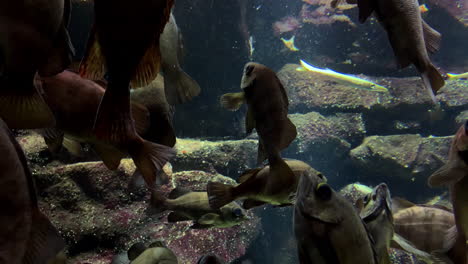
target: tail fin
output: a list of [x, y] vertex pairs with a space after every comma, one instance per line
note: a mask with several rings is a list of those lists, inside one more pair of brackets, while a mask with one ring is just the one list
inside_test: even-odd
[[435, 95], [440, 88], [442, 88], [445, 84], [445, 82], [442, 76], [438, 70], [431, 64], [430, 64], [426, 71], [421, 74], [424, 84], [430, 95], [434, 103], [435, 101], [436, 103]]
[[240, 93], [228, 93], [221, 96], [220, 101], [221, 104], [223, 108], [224, 108], [231, 111], [235, 111], [239, 109], [244, 102], [244, 93], [242, 92], [238, 92]]
[[37, 211], [33, 213], [33, 218], [32, 222], [33, 224], [28, 244], [27, 249], [22, 262], [26, 264], [31, 263], [46, 263], [50, 260], [56, 257], [59, 252], [66, 246], [63, 240], [56, 229], [51, 223], [47, 217], [40, 212]]
[[233, 186], [232, 186], [217, 182], [209, 182], [207, 185], [207, 190], [209, 201], [210, 206], [214, 209], [217, 209], [233, 201], [235, 197], [233, 197]]
[[174, 70], [165, 72], [164, 79], [164, 85], [165, 95], [168, 103], [172, 105], [184, 103], [189, 101], [200, 93], [201, 89], [197, 82], [191, 78], [188, 74], [183, 71], [183, 70], [179, 68]]
[[147, 185], [150, 187], [154, 186], [155, 183], [160, 185], [168, 182], [168, 177], [160, 177], [167, 174], [157, 174], [163, 167], [176, 153], [174, 149], [166, 146], [150, 142], [143, 139], [139, 138], [139, 141], [134, 143], [134, 145], [129, 149], [129, 153], [133, 160], [136, 166], [139, 170], [143, 176]]
[[148, 209], [147, 210], [147, 214], [150, 215], [157, 215], [162, 213], [168, 209], [166, 203], [166, 199], [161, 192], [154, 190], [151, 191], [151, 196]]

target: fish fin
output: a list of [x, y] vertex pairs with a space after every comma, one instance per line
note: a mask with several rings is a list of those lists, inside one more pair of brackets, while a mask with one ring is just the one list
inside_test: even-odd
[[48, 148], [51, 153], [57, 153], [61, 150], [63, 141], [64, 141], [64, 132], [56, 128], [47, 128], [40, 131]]
[[54, 258], [65, 246], [65, 242], [60, 236], [56, 228], [55, 228], [47, 217], [37, 210], [37, 211], [33, 213], [32, 226], [30, 236], [23, 259], [23, 264], [44, 263]]
[[57, 34], [57, 37], [54, 42], [54, 46], [45, 63], [38, 69], [39, 75], [46, 77], [53, 76], [61, 72], [67, 68], [71, 64], [75, 51], [68, 32], [66, 28], [62, 23]]
[[432, 261], [427, 263], [436, 264], [454, 264], [452, 260], [446, 255], [446, 253], [439, 250], [434, 250], [436, 251], [431, 252], [431, 259]]
[[131, 81], [131, 87], [142, 87], [147, 85], [151, 83], [157, 76], [160, 70], [161, 62], [161, 55], [159, 47], [159, 41], [154, 41], [151, 46], [147, 49], [145, 54], [140, 61], [140, 62]]
[[361, 1], [357, 1], [359, 12], [359, 21], [360, 23], [364, 23], [367, 19], [373, 12], [375, 10], [375, 6], [373, 2], [373, 0], [359, 0]]
[[159, 191], [152, 189], [150, 190], [151, 194], [148, 208], [147, 209], [147, 214], [150, 215], [158, 215], [162, 213], [168, 209], [166, 203], [166, 199], [163, 194]]
[[185, 103], [191, 100], [196, 96], [200, 94], [201, 90], [199, 84], [180, 68], [175, 69], [166, 71], [165, 72], [163, 67], [164, 77], [164, 89], [166, 98], [168, 103], [172, 105]]
[[168, 222], [172, 223], [176, 222], [185, 221], [193, 220], [188, 217], [182, 214], [180, 214], [176, 212], [171, 212], [168, 216], [167, 218]]
[[454, 226], [447, 230], [444, 238], [443, 249], [438, 252], [443, 257], [452, 259], [456, 263], [461, 263], [467, 258], [466, 241], [465, 235], [461, 232], [459, 232], [455, 224]]
[[423, 82], [431, 97], [434, 102], [436, 102], [435, 95], [439, 89], [443, 87], [445, 84], [445, 82], [442, 76], [435, 66], [433, 64], [429, 64], [427, 70], [421, 73], [421, 76], [423, 80]]
[[393, 197], [392, 200], [392, 209], [391, 207], [393, 214], [394, 214], [399, 211], [405, 209], [415, 206], [415, 204], [403, 198], [399, 197]]
[[254, 168], [256, 169], [251, 169], [247, 170], [241, 175], [239, 177], [237, 181], [238, 183], [242, 183], [247, 181], [249, 178], [254, 177], [257, 173], [263, 169], [264, 168]]
[[191, 192], [191, 190], [181, 187], [176, 187], [176, 188], [172, 190], [169, 194], [169, 199], [175, 199]]
[[432, 174], [428, 179], [428, 183], [430, 187], [438, 187], [446, 185], [452, 183], [457, 182], [463, 178], [466, 174], [466, 170], [459, 166], [457, 162], [455, 160], [454, 162], [450, 162], [444, 165]]
[[191, 225], [190, 228], [191, 229], [206, 229], [212, 227], [212, 225], [206, 225], [198, 223], [195, 223]]
[[129, 153], [133, 160], [136, 166], [140, 171], [144, 178], [147, 185], [150, 186], [154, 186], [155, 183], [159, 185], [168, 183], [169, 178], [157, 177], [158, 173], [169, 160], [176, 154], [173, 148], [158, 144], [150, 142], [140, 138], [140, 142], [136, 143], [129, 151]]
[[288, 117], [285, 121], [284, 119], [281, 135], [282, 133], [281, 141], [279, 145], [279, 149], [282, 150], [288, 147], [293, 140], [297, 137], [297, 131], [296, 127], [291, 121]]
[[94, 24], [89, 34], [88, 40], [84, 55], [79, 68], [79, 74], [84, 78], [91, 80], [99, 80], [104, 77], [106, 72], [105, 61], [104, 57], [102, 53], [100, 45], [97, 38], [96, 27]]
[[115, 147], [103, 144], [94, 144], [93, 148], [102, 160], [106, 167], [110, 170], [115, 170], [119, 167], [121, 159], [125, 157], [125, 155], [117, 149]]
[[443, 248], [448, 250], [452, 248], [455, 244], [458, 236], [458, 231], [456, 225], [454, 225], [446, 231], [444, 238]]
[[226, 109], [232, 111], [236, 111], [241, 107], [245, 100], [245, 96], [243, 92], [240, 92], [236, 93], [227, 93], [221, 96], [220, 99], [221, 106]]
[[[281, 191], [285, 188], [290, 188], [290, 186], [294, 183], [296, 178], [294, 173], [287, 163], [282, 159], [280, 157], [280, 159], [276, 161], [270, 162], [270, 170], [269, 177], [272, 181], [268, 184], [270, 185], [279, 188], [277, 191]], [[275, 190], [271, 190], [271, 192], [275, 193]]]
[[438, 51], [440, 47], [441, 43], [441, 34], [437, 31], [431, 27], [423, 20], [422, 21], [424, 39], [427, 51], [432, 54]]
[[63, 145], [69, 152], [75, 156], [79, 157], [83, 157], [84, 155], [80, 142], [76, 141], [65, 136], [63, 140]]
[[432, 261], [431, 258], [432, 258], [430, 254], [424, 251], [417, 249], [412, 243], [396, 233], [393, 234], [392, 240], [396, 245], [405, 251], [415, 255], [417, 257], [422, 259], [423, 260], [428, 261], [426, 260]]
[[[279, 78], [275, 75], [276, 82], [279, 84], [279, 88], [281, 93], [284, 104], [287, 108], [289, 105], [289, 101], [288, 96], [286, 90], [283, 85]], [[291, 38], [294, 39], [294, 36]]]
[[207, 213], [200, 217], [197, 221], [197, 223], [204, 225], [213, 225], [218, 221], [220, 220], [220, 215], [219, 215], [215, 213]]
[[259, 139], [258, 143], [257, 160], [257, 165], [261, 165], [263, 162], [264, 161], [268, 158], [268, 154], [265, 149], [264, 145], [261, 139]]
[[227, 204], [233, 201], [235, 198], [233, 194], [233, 186], [225, 184], [218, 182], [209, 182], [207, 185], [207, 191], [209, 202], [210, 207], [213, 209], [218, 209]]
[[246, 134], [248, 135], [252, 132], [256, 125], [255, 118], [253, 112], [249, 107], [246, 114], [245, 127], [246, 125]]
[[252, 199], [247, 199], [243, 201], [242, 207], [247, 210], [248, 210], [252, 208], [261, 206], [267, 204], [266, 202], [254, 200]]
[[131, 111], [134, 122], [135, 129], [138, 134], [142, 134], [146, 132], [150, 126], [150, 114], [146, 106], [143, 105], [135, 102], [131, 102]]

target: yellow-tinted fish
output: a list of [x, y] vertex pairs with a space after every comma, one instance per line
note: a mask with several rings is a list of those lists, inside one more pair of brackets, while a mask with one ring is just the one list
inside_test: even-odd
[[287, 39], [281, 38], [281, 40], [286, 47], [291, 51], [299, 51], [299, 49], [295, 46], [294, 42], [295, 38], [295, 36], [293, 36], [289, 39]]
[[420, 12], [423, 13], [430, 11], [429, 10], [427, 6], [425, 5], [427, 4], [423, 4], [419, 6]]
[[447, 73], [447, 76], [449, 80], [458, 79], [467, 79], [468, 77], [468, 72], [464, 73], [458, 74]]
[[178, 264], [177, 256], [175, 255], [173, 251], [168, 248], [161, 242], [153, 243], [146, 249], [134, 259], [129, 259], [131, 260], [130, 264]]
[[0, 215], [0, 259], [2, 263], [46, 263], [50, 260], [53, 260], [56, 256], [65, 246], [64, 242], [56, 229], [45, 215], [39, 210], [34, 181], [30, 171], [28, 167], [26, 158], [20, 146], [13, 136], [6, 124], [0, 118], [0, 148], [3, 156], [0, 160], [0, 169], [1, 173], [0, 182], [0, 203], [2, 207], [2, 212]]

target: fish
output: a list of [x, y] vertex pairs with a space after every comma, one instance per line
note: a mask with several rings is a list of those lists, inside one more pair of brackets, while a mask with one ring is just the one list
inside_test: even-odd
[[427, 24], [422, 18], [418, 1], [412, 0], [378, 0], [374, 1], [370, 0], [358, 0], [359, 16], [359, 22], [364, 23], [373, 12], [376, 17], [387, 33], [391, 45], [400, 68], [405, 68], [411, 64], [415, 66], [418, 71], [429, 94], [436, 105], [435, 93], [446, 84], [440, 73], [430, 60], [428, 53], [434, 53], [439, 50], [441, 41], [441, 34]]
[[281, 40], [286, 47], [291, 51], [299, 51], [299, 49], [295, 46], [294, 42], [295, 38], [295, 36], [293, 36], [289, 39], [281, 38]]
[[165, 94], [165, 78], [158, 74], [157, 78], [148, 85], [131, 91], [131, 101], [146, 107], [149, 113], [149, 126], [145, 131], [140, 134], [144, 139], [160, 144], [171, 147], [174, 147], [176, 140], [175, 131], [173, 125], [174, 107], [167, 102]]
[[52, 76], [64, 70], [71, 62], [74, 51], [67, 28], [70, 17], [71, 0], [2, 0], [0, 5], [0, 117], [13, 129], [30, 129], [41, 128], [53, 125], [55, 121], [51, 112], [41, 95], [39, 90], [34, 86], [34, 77], [38, 73], [44, 76]]
[[463, 73], [459, 74], [447, 73], [447, 76], [449, 80], [460, 79], [468, 79], [468, 72]]
[[212, 254], [208, 254], [200, 257], [196, 264], [221, 264], [225, 263], [216, 255]]
[[[105, 89], [95, 82], [83, 78], [77, 74], [69, 71], [65, 71], [55, 76], [39, 79], [44, 93], [44, 98], [54, 114], [57, 124], [52, 128], [44, 129], [42, 133], [46, 143], [52, 152], [61, 146], [64, 141], [64, 137], [76, 142], [89, 143], [103, 161], [107, 168], [114, 170], [118, 167], [122, 158], [129, 154], [148, 186], [153, 187], [155, 183], [160, 184], [166, 183], [168, 179], [161, 176], [166, 174], [158, 174], [164, 165], [176, 153], [173, 148], [146, 140], [139, 136], [127, 144], [119, 144], [108, 142], [98, 138], [93, 132], [93, 121], [98, 109], [99, 103], [105, 93]], [[148, 111], [145, 106], [133, 102], [132, 107], [133, 118], [137, 128], [142, 134], [148, 126]], [[172, 129], [165, 127], [161, 123], [160, 129]]]
[[255, 41], [253, 37], [254, 36], [250, 36], [248, 42], [249, 59], [251, 60], [253, 59], [253, 55], [255, 50], [254, 43], [255, 45]]
[[160, 37], [170, 16], [174, 0], [143, 0], [130, 3], [124, 0], [95, 0], [94, 5], [94, 24], [89, 37], [84, 57], [80, 66], [80, 76], [92, 80], [100, 80], [106, 73], [108, 77], [108, 86], [100, 102], [94, 123], [93, 130], [97, 138], [120, 145], [127, 145], [140, 140], [132, 120], [129, 85], [136, 87], [145, 86], [155, 79], [159, 72], [161, 67]]
[[197, 82], [191, 78], [188, 74], [183, 71], [180, 65], [181, 60], [183, 55], [182, 50], [183, 46], [182, 39], [182, 35], [176, 23], [176, 21], [172, 13], [171, 14], [168, 23], [166, 24], [163, 32], [160, 37], [161, 61], [161, 66], [164, 77], [164, 82], [165, 96], [169, 104], [173, 105], [187, 102], [191, 100], [200, 93], [201, 89]]
[[425, 13], [429, 11], [429, 10], [426, 4], [421, 4], [423, 5], [419, 5], [419, 9], [421, 13]]
[[0, 192], [0, 202], [2, 205], [2, 213], [0, 216], [0, 259], [4, 263], [46, 263], [50, 260], [52, 260], [64, 249], [65, 245], [64, 241], [60, 236], [57, 230], [46, 216], [40, 211], [36, 194], [35, 184], [25, 156], [20, 146], [4, 121], [0, 119], [0, 147], [3, 156], [0, 160], [0, 168], [2, 172], [0, 179], [0, 185], [2, 189]]
[[249, 209], [256, 206], [262, 205], [267, 203], [278, 206], [285, 206], [292, 205], [294, 200], [298, 182], [301, 175], [306, 173], [317, 174], [321, 173], [312, 168], [307, 164], [298, 160], [287, 160], [286, 163], [293, 172], [293, 178], [289, 178], [289, 174], [280, 175], [281, 177], [270, 177], [270, 166], [267, 166], [246, 171], [239, 178], [240, 185], [234, 186], [217, 182], [208, 182], [207, 189], [210, 205], [214, 209], [219, 208], [235, 200], [246, 198], [243, 204], [244, 209]]
[[232, 202], [218, 209], [212, 209], [209, 204], [208, 199], [208, 194], [205, 192], [195, 192], [186, 190], [182, 188], [176, 188], [169, 194], [169, 198], [165, 198], [159, 191], [153, 191], [151, 196], [150, 205], [148, 209], [148, 214], [152, 215], [159, 214], [167, 210], [172, 212], [168, 216], [168, 222], [190, 221], [191, 220], [195, 222], [191, 227], [192, 229], [217, 228], [228, 228], [239, 224], [248, 219], [245, 210], [235, 202]]
[[460, 126], [452, 141], [448, 157], [448, 162], [432, 174], [428, 179], [428, 185], [431, 187], [435, 187], [448, 186], [449, 190], [455, 218], [456, 226], [452, 231], [451, 239], [455, 240], [448, 244], [453, 244], [459, 254], [452, 257], [456, 259], [455, 263], [461, 263], [467, 261], [466, 246], [466, 240], [468, 232], [468, 206], [466, 202], [468, 199], [468, 175], [468, 120], [466, 120], [464, 124]]
[[390, 246], [394, 233], [392, 208], [390, 191], [385, 183], [381, 183], [374, 188], [370, 193], [366, 195], [357, 202], [361, 218], [364, 222], [374, 241], [374, 246], [379, 264], [391, 264], [389, 253]]
[[300, 65], [301, 63], [302, 68], [298, 68], [299, 72], [305, 70], [323, 75], [331, 78], [335, 81], [342, 84], [351, 86], [355, 88], [367, 90], [375, 92], [388, 92], [388, 89], [382, 86], [367, 80], [360, 78], [336, 72], [330, 69], [321, 69], [313, 66], [309, 64], [303, 60], [300, 60]]
[[301, 264], [329, 263], [352, 264], [356, 263], [369, 264], [375, 264], [379, 263], [365, 225], [353, 205], [338, 193], [335, 192], [321, 175], [307, 174], [303, 174], [299, 181], [297, 193], [297, 200], [294, 209], [293, 217], [294, 231], [297, 245], [299, 260]]
[[138, 242], [134, 244], [128, 249], [127, 254], [129, 260], [132, 261], [134, 260], [139, 256], [148, 248], [145, 244], [141, 242]]
[[239, 109], [243, 103], [247, 104], [248, 108], [246, 116], [246, 131], [249, 135], [255, 128], [259, 136], [259, 141], [257, 159], [257, 164], [262, 164], [267, 158], [271, 169], [271, 177], [278, 179], [285, 177], [289, 179], [294, 179], [294, 174], [281, 157], [280, 152], [288, 146], [297, 137], [297, 131], [295, 126], [288, 117], [288, 108], [289, 104], [286, 91], [281, 82], [276, 75], [274, 71], [263, 65], [249, 61], [244, 67], [244, 71], [241, 81], [241, 88], [242, 92], [224, 94], [220, 99], [221, 105], [226, 109], [234, 111]]
[[173, 251], [166, 247], [164, 246], [154, 247], [150, 247], [140, 254], [137, 258], [130, 262], [130, 264], [177, 264], [178, 262], [177, 256], [175, 255]]

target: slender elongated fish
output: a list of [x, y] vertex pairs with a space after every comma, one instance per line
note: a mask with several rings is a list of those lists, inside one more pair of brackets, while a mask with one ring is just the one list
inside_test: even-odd
[[458, 79], [468, 79], [468, 72], [464, 72], [466, 73], [457, 74], [447, 73], [447, 76], [449, 80]]
[[324, 75], [328, 77], [332, 78], [337, 82], [345, 85], [349, 85], [356, 88], [368, 90], [378, 92], [388, 92], [388, 89], [380, 85], [374, 83], [370, 81], [356, 77], [340, 73], [334, 71], [329, 69], [321, 69], [313, 66], [309, 64], [302, 60], [300, 60], [300, 63], [303, 68], [308, 71]]
[[0, 203], [2, 206], [2, 212], [0, 215], [0, 263], [46, 263], [54, 259], [66, 245], [56, 229], [45, 215], [39, 210], [35, 187], [31, 173], [27, 165], [26, 158], [20, 146], [13, 136], [6, 124], [0, 118], [0, 148], [2, 155], [0, 162], [0, 169], [1, 173], [0, 182]]
[[454, 245], [458, 250], [455, 251], [459, 253], [456, 257], [456, 263], [464, 263], [467, 259], [466, 251], [467, 249], [466, 241], [468, 233], [468, 159], [468, 119], [458, 130], [452, 142], [447, 163], [429, 177], [428, 182], [429, 186], [433, 187], [442, 186], [448, 186], [450, 192], [456, 224], [456, 229], [453, 229], [453, 233], [452, 237], [454, 241]]
[[146, 249], [134, 259], [129, 264], [178, 264], [178, 260], [177, 257], [172, 250], [167, 247], [161, 242], [153, 243]]
[[70, 64], [74, 50], [67, 29], [70, 13], [71, 0], [1, 0], [0, 5], [0, 117], [7, 123], [10, 128], [23, 128], [27, 129], [36, 128], [41, 128], [53, 125], [54, 121], [53, 115], [34, 85], [34, 77], [37, 72], [44, 76], [52, 76], [62, 71]]

